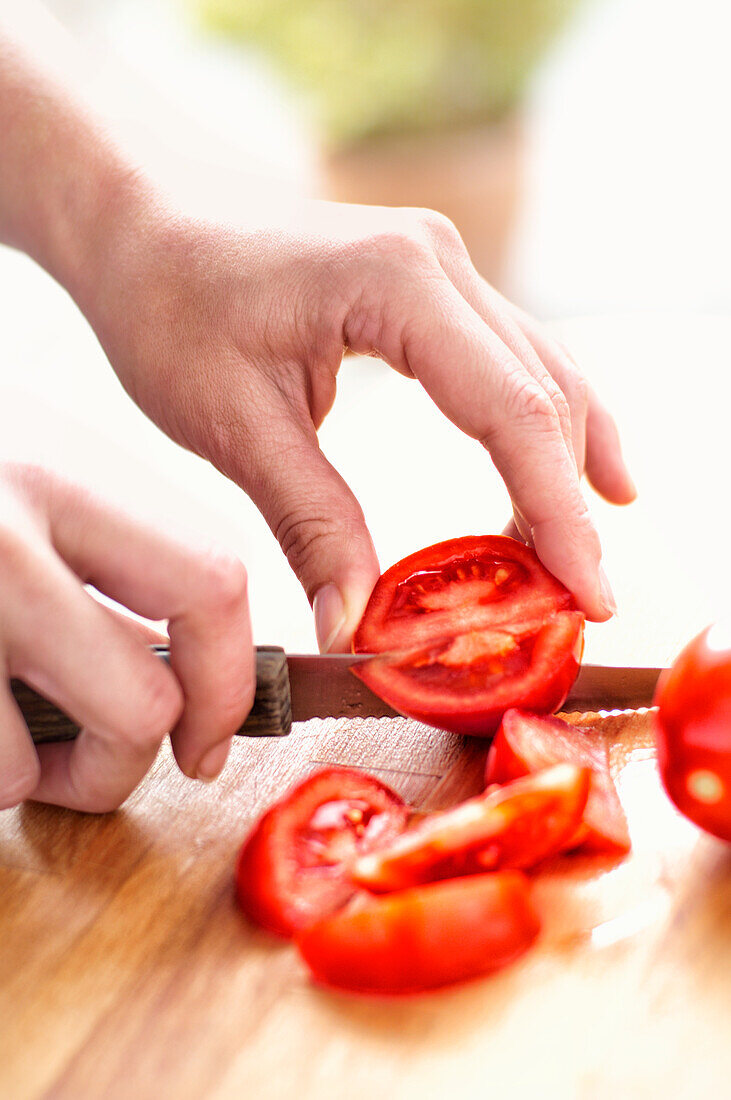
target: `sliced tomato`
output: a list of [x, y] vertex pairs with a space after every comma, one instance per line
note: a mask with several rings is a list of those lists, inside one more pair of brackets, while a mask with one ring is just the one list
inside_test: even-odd
[[688, 644], [670, 668], [661, 676], [655, 699], [658, 709], [654, 717], [660, 772], [666, 791], [682, 813], [703, 829], [731, 843], [731, 627], [727, 622], [709, 627]]
[[456, 733], [486, 736], [494, 732], [505, 710], [516, 705], [547, 713], [561, 706], [577, 674], [582, 651], [584, 615], [576, 610], [571, 593], [542, 566], [533, 550], [506, 536], [463, 537], [430, 547], [397, 563], [379, 579], [354, 638], [354, 652], [383, 654], [353, 670], [371, 689], [402, 714]]
[[589, 790], [590, 770], [569, 765], [559, 765], [468, 800], [450, 809], [430, 815], [398, 837], [387, 847], [359, 857], [352, 866], [351, 876], [360, 886], [377, 893], [394, 891], [421, 883], [499, 869], [528, 869], [564, 849], [580, 825]]
[[557, 763], [571, 763], [591, 769], [591, 782], [582, 825], [573, 842], [589, 850], [625, 852], [631, 847], [626, 818], [610, 770], [608, 746], [604, 738], [592, 730], [571, 725], [559, 718], [528, 713], [518, 710], [509, 710], [505, 714], [488, 754], [485, 779], [487, 785], [511, 781]]
[[295, 941], [305, 962], [318, 980], [332, 986], [366, 993], [389, 994], [415, 993], [482, 975], [511, 963], [526, 951], [539, 932], [539, 922], [530, 900], [527, 880], [518, 872], [500, 872], [412, 888], [363, 903], [323, 919], [299, 933]]
[[354, 894], [354, 887], [348, 873], [353, 860], [377, 846], [388, 843], [405, 828], [409, 810], [399, 796], [375, 778], [353, 769], [329, 768], [311, 775], [265, 813], [244, 843], [238, 859], [236, 875], [238, 900], [247, 916], [266, 929], [282, 936], [290, 936], [298, 929], [341, 906]]

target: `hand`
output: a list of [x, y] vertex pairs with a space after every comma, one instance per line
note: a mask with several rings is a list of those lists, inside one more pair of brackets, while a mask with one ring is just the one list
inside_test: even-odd
[[319, 451], [316, 431], [332, 404], [343, 350], [379, 355], [398, 371], [418, 379], [445, 415], [487, 449], [510, 491], [519, 535], [533, 543], [544, 564], [573, 591], [581, 608], [594, 620], [608, 619], [614, 609], [611, 593], [600, 569], [601, 548], [578, 483], [585, 468], [595, 488], [608, 500], [623, 504], [635, 496], [613, 424], [566, 351], [492, 289], [476, 272], [456, 230], [445, 218], [428, 211], [309, 203], [292, 221], [303, 228], [241, 229], [196, 222], [168, 212], [159, 200], [134, 196], [139, 208], [116, 217], [117, 230], [104, 235], [108, 250], [83, 304], [122, 382], [136, 401], [173, 439], [207, 458], [244, 488], [265, 516], [314, 605], [320, 648], [346, 648], [380, 570], [360, 507], [346, 484]]
[[[169, 730], [177, 762], [190, 777], [213, 779], [224, 765], [232, 735], [251, 709], [255, 683], [254, 659], [246, 595], [246, 577], [241, 563], [210, 550], [195, 550], [152, 531], [80, 489], [38, 468], [0, 464], [0, 655], [5, 673], [0, 682], [0, 810], [29, 798], [96, 813], [114, 809], [126, 798], [152, 764], [162, 739]], [[16, 676], [60, 706], [84, 728], [76, 742], [34, 746], [7, 684]], [[150, 652], [144, 627], [100, 604], [83, 586], [88, 583], [146, 618], [169, 620], [171, 668]]]

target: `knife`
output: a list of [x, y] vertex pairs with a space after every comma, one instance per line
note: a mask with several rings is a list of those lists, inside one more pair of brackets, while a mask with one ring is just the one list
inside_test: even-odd
[[[372, 654], [287, 655], [282, 648], [262, 646], [256, 649], [256, 693], [253, 709], [237, 733], [246, 736], [283, 736], [289, 733], [294, 722], [327, 717], [397, 717], [398, 713], [367, 688], [351, 671], [354, 666], [375, 659]], [[562, 709], [566, 711], [586, 711], [628, 709], [650, 706], [661, 668], [583, 665]], [[12, 680], [11, 689], [36, 744], [73, 740], [79, 733], [79, 726], [55, 705], [20, 681]], [[169, 661], [169, 649], [165, 646], [152, 646], [162, 660]]]

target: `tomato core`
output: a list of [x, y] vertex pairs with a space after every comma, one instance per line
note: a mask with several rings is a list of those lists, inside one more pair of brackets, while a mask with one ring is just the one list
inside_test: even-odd
[[375, 811], [367, 801], [353, 799], [327, 802], [318, 807], [309, 821], [299, 832], [297, 838], [297, 855], [302, 866], [313, 867], [338, 865], [355, 858]]

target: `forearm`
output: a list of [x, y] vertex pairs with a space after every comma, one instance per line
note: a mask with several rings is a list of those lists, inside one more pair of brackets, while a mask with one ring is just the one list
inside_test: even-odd
[[63, 284], [83, 308], [105, 262], [105, 254], [126, 218], [134, 218], [149, 185], [142, 180], [134, 165], [116, 148], [93, 113], [76, 99], [63, 80], [52, 75], [24, 43], [26, 28], [8, 25], [7, 7], [0, 4], [0, 241], [26, 252]]

